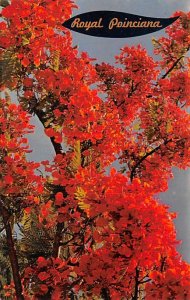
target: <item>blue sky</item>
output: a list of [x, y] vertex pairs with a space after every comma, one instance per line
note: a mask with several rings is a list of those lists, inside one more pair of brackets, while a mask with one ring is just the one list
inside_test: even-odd
[[[77, 0], [76, 3], [79, 7], [79, 9], [75, 11], [73, 15], [85, 12], [96, 10], [112, 10], [121, 11], [134, 14], [143, 15], [151, 17], [156, 17], [167, 18], [171, 16], [174, 12], [179, 10], [188, 11], [188, 5], [190, 8], [190, 0], [148, 0], [95, 0]], [[160, 35], [163, 35], [163, 29], [157, 33], [155, 33], [140, 37], [136, 37], [128, 39], [124, 38], [118, 39], [102, 38], [85, 36], [85, 35], [77, 33], [73, 33], [74, 40], [74, 44], [79, 45], [79, 49], [82, 51], [87, 51], [91, 56], [96, 58], [100, 61], [112, 62], [114, 57], [125, 44], [131, 45], [140, 43], [147, 48], [150, 53], [152, 53], [152, 48], [151, 39]]]

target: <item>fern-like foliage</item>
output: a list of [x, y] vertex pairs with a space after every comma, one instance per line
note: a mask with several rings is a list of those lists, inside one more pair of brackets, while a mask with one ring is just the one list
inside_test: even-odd
[[60, 62], [60, 51], [56, 50], [53, 54], [52, 61], [52, 67], [54, 71], [58, 71], [59, 70]]
[[20, 228], [21, 238], [19, 243], [20, 247], [20, 251], [23, 256], [31, 263], [35, 262], [38, 257], [41, 256], [46, 257], [51, 256], [55, 232], [55, 228], [48, 229], [46, 228], [41, 224], [39, 222], [36, 215], [32, 214], [28, 215], [24, 213], [23, 219], [22, 217], [21, 225], [19, 225]]
[[18, 79], [18, 72], [21, 71], [22, 66], [21, 65], [15, 54], [15, 53], [14, 49], [11, 49], [11, 48], [6, 51], [4, 51], [1, 57], [0, 62], [0, 75], [1, 73], [0, 80], [0, 85], [4, 85], [11, 90], [14, 86], [15, 84], [15, 80], [19, 80]]
[[0, 5], [1, 7], [5, 7], [9, 5], [10, 4], [8, 0], [0, 0]]
[[73, 156], [70, 167], [72, 173], [78, 172], [77, 171], [81, 165], [81, 145], [79, 140], [78, 140], [73, 147]]

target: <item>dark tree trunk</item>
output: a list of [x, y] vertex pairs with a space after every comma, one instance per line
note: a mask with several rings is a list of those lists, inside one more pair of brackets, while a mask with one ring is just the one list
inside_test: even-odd
[[101, 294], [104, 300], [111, 300], [110, 293], [109, 294], [109, 289], [107, 288], [102, 288]]
[[[64, 227], [64, 224], [62, 224], [58, 223], [56, 227], [56, 231], [53, 244], [52, 256], [55, 258], [58, 257], [59, 253], [60, 242], [62, 237], [62, 231]], [[60, 143], [56, 143], [54, 137], [51, 137], [50, 140], [56, 155], [59, 154], [63, 154], [63, 150], [61, 145]], [[45, 123], [46, 117], [45, 113], [41, 110], [35, 108], [34, 111], [34, 112], [43, 126], [45, 128], [46, 128]]]
[[23, 297], [22, 290], [21, 277], [20, 277], [18, 261], [17, 254], [15, 248], [14, 241], [12, 236], [12, 232], [11, 225], [9, 219], [10, 219], [10, 215], [7, 209], [1, 204], [0, 205], [0, 210], [3, 220], [4, 228], [5, 228], [7, 244], [9, 252], [9, 257], [11, 265], [13, 276], [14, 286], [15, 284], [16, 298], [18, 300], [24, 300], [24, 295]]
[[64, 224], [62, 223], [58, 223], [56, 227], [56, 233], [54, 239], [53, 247], [52, 256], [55, 258], [59, 256], [59, 252], [60, 242], [62, 238], [62, 231], [64, 227]]
[[139, 271], [137, 267], [136, 269], [135, 284], [135, 289], [134, 294], [132, 298], [132, 300], [138, 300], [139, 298], [139, 282], [140, 284], [139, 279]]

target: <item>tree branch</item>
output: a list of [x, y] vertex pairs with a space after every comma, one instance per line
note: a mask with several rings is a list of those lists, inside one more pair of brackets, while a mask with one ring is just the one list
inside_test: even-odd
[[153, 154], [157, 151], [164, 145], [168, 144], [171, 140], [167, 140], [169, 141], [166, 141], [162, 144], [153, 149], [141, 158], [135, 165], [132, 169], [130, 178], [131, 182], [133, 181], [135, 174], [136, 169], [138, 168], [145, 159]]
[[56, 231], [53, 244], [52, 256], [55, 258], [59, 256], [59, 251], [60, 243], [62, 236], [62, 231], [64, 227], [64, 223], [58, 223], [56, 227]]
[[[62, 237], [62, 231], [64, 227], [64, 224], [62, 223], [58, 223], [56, 227], [56, 231], [53, 244], [52, 256], [56, 258], [57, 257], [59, 256], [60, 241]], [[63, 154], [63, 150], [61, 144], [55, 142], [54, 137], [51, 137], [50, 140], [55, 152], [55, 154]], [[42, 124], [45, 129], [45, 113], [41, 110], [36, 109], [38, 108], [34, 108], [34, 112], [38, 118], [39, 120]]]
[[136, 271], [135, 282], [135, 289], [134, 294], [132, 298], [132, 300], [138, 300], [139, 288], [139, 279], [138, 281], [139, 277], [139, 272], [140, 274], [138, 267], [136, 267]]
[[166, 262], [167, 257], [163, 257], [161, 263], [160, 271], [163, 273], [164, 271], [164, 269]]
[[109, 294], [109, 289], [107, 288], [102, 288], [102, 289], [101, 293], [104, 300], [111, 300], [110, 293]]
[[184, 55], [180, 56], [182, 57], [179, 57], [169, 69], [161, 78], [161, 79], [165, 79], [172, 71], [177, 65], [180, 61], [183, 57], [184, 59]]
[[[50, 140], [56, 154], [62, 154], [63, 152], [63, 151], [62, 147], [60, 143], [56, 143], [53, 136], [52, 138], [51, 136]], [[42, 111], [37, 110], [39, 109], [34, 109], [34, 113], [35, 113], [39, 120], [42, 124], [44, 128], [46, 128], [44, 122], [45, 124], [45, 113]]]
[[8, 211], [3, 205], [1, 201], [0, 202], [0, 213], [2, 216], [4, 227], [6, 232], [6, 236], [7, 244], [9, 252], [9, 257], [11, 265], [16, 294], [16, 299], [19, 300], [24, 300], [24, 297], [22, 293], [22, 286], [21, 279], [19, 271], [19, 267], [17, 255], [15, 248], [14, 240], [13, 239], [11, 225], [9, 221], [10, 217], [10, 215]]

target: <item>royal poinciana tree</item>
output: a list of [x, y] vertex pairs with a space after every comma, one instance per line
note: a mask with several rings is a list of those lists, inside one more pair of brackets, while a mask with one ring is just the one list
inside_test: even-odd
[[[2, 299], [96, 299], [129, 300], [146, 299], [175, 300], [190, 299], [190, 266], [184, 261], [176, 250], [176, 234], [173, 222], [175, 215], [157, 200], [157, 193], [167, 191], [167, 183], [172, 174], [172, 167], [187, 168], [190, 163], [190, 117], [186, 110], [190, 104], [189, 89], [190, 77], [188, 71], [189, 60], [186, 56], [190, 46], [190, 13], [177, 12], [181, 17], [171, 26], [167, 28], [165, 37], [153, 41], [156, 60], [149, 56], [141, 46], [124, 47], [116, 58], [116, 65], [94, 62], [84, 53], [79, 53], [76, 47], [72, 45], [72, 37], [70, 32], [63, 28], [62, 23], [70, 17], [75, 6], [71, 0], [12, 0], [10, 5], [7, 1], [0, 1], [4, 7], [2, 11], [0, 48], [2, 68], [1, 81], [2, 99], [0, 105], [0, 209], [1, 243], [0, 250]], [[30, 118], [34, 115], [40, 121], [55, 153], [53, 161], [31, 162], [26, 154], [30, 151], [26, 135], [36, 130], [30, 124]], [[12, 96], [17, 98], [17, 105], [11, 102]], [[117, 169], [111, 166], [117, 160]]]

